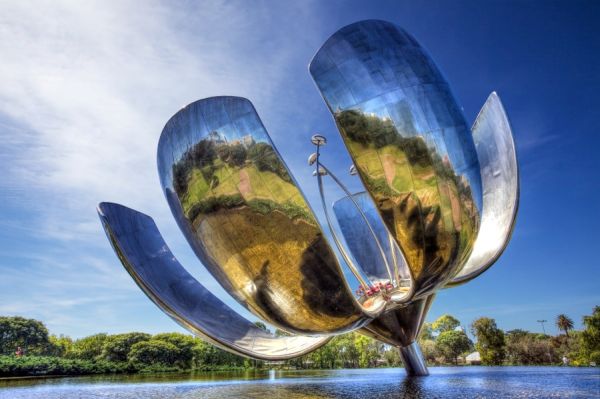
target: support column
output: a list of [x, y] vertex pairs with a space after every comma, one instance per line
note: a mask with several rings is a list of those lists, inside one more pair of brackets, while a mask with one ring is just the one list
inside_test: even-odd
[[402, 361], [406, 370], [407, 376], [425, 376], [429, 375], [428, 369], [419, 346], [417, 342], [414, 342], [409, 345], [404, 347], [400, 347], [400, 353]]

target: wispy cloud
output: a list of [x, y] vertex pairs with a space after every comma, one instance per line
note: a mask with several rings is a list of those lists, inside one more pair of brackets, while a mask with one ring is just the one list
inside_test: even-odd
[[[238, 4], [217, 2], [189, 11], [161, 4], [93, 3], [56, 2], [29, 4], [25, 2], [5, 3], [0, 22], [3, 28], [0, 50], [5, 56], [1, 68], [0, 108], [6, 119], [3, 139], [10, 151], [8, 159], [11, 174], [3, 178], [3, 185], [20, 191], [30, 207], [42, 207], [48, 218], [44, 227], [51, 235], [67, 239], [89, 234], [95, 229], [88, 223], [91, 205], [102, 199], [122, 201], [147, 210], [164, 213], [165, 206], [155, 206], [162, 200], [155, 173], [155, 147], [160, 129], [177, 107], [202, 97], [225, 93], [248, 95], [263, 103], [271, 102], [270, 91], [280, 80], [286, 69], [288, 50], [273, 48], [269, 60], [246, 57], [253, 49], [263, 56], [267, 52], [246, 37], [248, 26], [264, 17], [261, 7], [240, 8]], [[53, 200], [49, 203], [37, 201], [29, 195], [32, 190], [45, 190]], [[60, 207], [59, 212], [49, 212], [49, 207]]]
[[[155, 162], [156, 144], [163, 125], [177, 108], [200, 98], [225, 94], [247, 96], [277, 124], [277, 112], [287, 101], [276, 94], [286, 82], [291, 64], [301, 62], [283, 35], [275, 35], [255, 28], [274, 19], [277, 5], [214, 1], [176, 6], [168, 2], [3, 2], [0, 6], [0, 103], [0, 161], [3, 167], [0, 184], [3, 195], [1, 235], [39, 240], [34, 254], [4, 246], [0, 250], [8, 255], [1, 264], [0, 313], [25, 313], [47, 320], [52, 328], [62, 329], [77, 320], [109, 320], [94, 313], [125, 299], [140, 298], [139, 293], [123, 270], [115, 271], [115, 261], [101, 230], [94, 208], [102, 200], [120, 202], [153, 215], [167, 236], [178, 235], [158, 184]], [[289, 35], [306, 38], [311, 30], [297, 21], [286, 26]], [[301, 17], [310, 3], [286, 11]]]

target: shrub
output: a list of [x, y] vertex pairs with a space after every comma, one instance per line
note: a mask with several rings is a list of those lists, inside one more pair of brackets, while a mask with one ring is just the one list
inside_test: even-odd
[[98, 374], [121, 373], [133, 372], [137, 370], [127, 363], [119, 363], [103, 361], [94, 361], [75, 359], [67, 359], [55, 357], [37, 356], [25, 356], [17, 358], [12, 356], [0, 356], [0, 377], [34, 376], [57, 375], [77, 375]]
[[102, 351], [101, 358], [108, 361], [119, 362], [126, 362], [129, 353], [134, 344], [144, 341], [147, 341], [151, 339], [151, 335], [146, 333], [133, 332], [130, 333], [111, 335], [106, 338]]
[[151, 340], [149, 341], [142, 341], [133, 345], [128, 355], [128, 359], [132, 364], [151, 365], [159, 365], [174, 366], [178, 359], [180, 351], [175, 345], [161, 340]]

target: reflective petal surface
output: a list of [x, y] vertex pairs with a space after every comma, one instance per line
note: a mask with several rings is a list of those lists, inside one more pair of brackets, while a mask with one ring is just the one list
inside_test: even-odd
[[519, 183], [518, 168], [515, 147], [508, 117], [496, 92], [490, 95], [477, 117], [472, 129], [473, 137], [477, 150], [481, 171], [483, 190], [483, 210], [481, 226], [471, 254], [466, 264], [448, 285], [455, 285], [469, 281], [485, 271], [496, 261], [508, 244], [513, 229], [517, 214], [519, 195]]
[[191, 246], [209, 271], [235, 299], [259, 317], [287, 331], [310, 334], [320, 334], [357, 328], [369, 320], [348, 287], [336, 258], [305, 199], [273, 145], [254, 108], [248, 100], [237, 97], [214, 97], [192, 103], [174, 115], [167, 123], [160, 138], [158, 150], [158, 167], [162, 186], [173, 214]]
[[402, 29], [388, 22], [370, 20], [355, 23], [338, 30], [319, 50], [310, 64], [310, 72], [335, 119], [337, 125], [363, 183], [372, 197], [385, 224], [402, 250], [413, 275], [416, 297], [428, 295], [455, 275], [467, 260], [479, 229], [482, 204], [481, 180], [475, 146], [463, 115], [442, 75], [422, 47]]
[[409, 302], [406, 306], [389, 311], [381, 315], [371, 323], [358, 331], [361, 333], [370, 336], [380, 341], [399, 347], [406, 347], [416, 342], [426, 317], [428, 311], [435, 297], [435, 293], [423, 298]]
[[[409, 269], [401, 251], [396, 242], [384, 225], [368, 193], [353, 194], [353, 200], [349, 197], [345, 197], [335, 202], [333, 208], [337, 220], [349, 250], [372, 282], [382, 284], [391, 283], [396, 289], [388, 293], [395, 302], [400, 302], [412, 295], [412, 280]], [[376, 243], [375, 238], [379, 241], [380, 247]]]
[[237, 354], [267, 360], [279, 360], [291, 358], [310, 352], [327, 342], [328, 337], [277, 337], [257, 327], [236, 313], [212, 294], [186, 271], [179, 263], [165, 243], [152, 219], [148, 216], [118, 204], [102, 203], [98, 206], [98, 212], [104, 228], [114, 250], [128, 272], [140, 287], [155, 304], [182, 326], [221, 348]]

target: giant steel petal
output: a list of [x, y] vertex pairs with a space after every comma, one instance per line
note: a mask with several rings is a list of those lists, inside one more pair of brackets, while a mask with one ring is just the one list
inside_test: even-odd
[[184, 269], [167, 246], [151, 217], [121, 205], [112, 203], [101, 203], [98, 207], [98, 212], [104, 228], [114, 250], [128, 272], [138, 285], [159, 308], [181, 325], [198, 336], [223, 349], [239, 355], [268, 360], [282, 360], [297, 357], [317, 349], [328, 341], [330, 337], [286, 336], [277, 337], [259, 328], [239, 315], [216, 297]]
[[186, 238], [205, 267], [238, 302], [260, 318], [288, 332], [310, 335], [349, 331], [362, 326], [383, 310], [385, 303], [380, 297], [372, 307], [366, 308], [354, 298], [335, 255], [308, 203], [270, 138], [251, 102], [242, 97], [220, 96], [200, 100], [188, 105], [175, 114], [167, 123], [159, 140], [157, 159], [162, 187], [172, 212]]
[[519, 179], [516, 152], [510, 122], [499, 97], [494, 91], [488, 98], [477, 117], [472, 127], [472, 132], [480, 164], [483, 190], [483, 210], [481, 226], [471, 254], [462, 270], [446, 286], [452, 286], [464, 283], [476, 277], [485, 271], [497, 260], [508, 244], [514, 227], [518, 208], [519, 196]]
[[335, 32], [319, 50], [310, 63], [309, 70], [334, 119], [362, 182], [374, 203], [381, 219], [401, 250], [412, 275], [415, 299], [427, 297], [459, 272], [471, 253], [480, 224], [482, 197], [479, 167], [475, 146], [463, 114], [443, 76], [423, 47], [403, 29], [386, 21], [368, 20], [351, 24]]
[[367, 275], [372, 282], [392, 282], [397, 288], [389, 293], [395, 302], [404, 302], [410, 299], [413, 293], [412, 284], [412, 277], [401, 250], [385, 226], [368, 194], [364, 192], [354, 193], [352, 197], [346, 196], [336, 201], [333, 206], [334, 212], [344, 239], [351, 253], [364, 270]]

